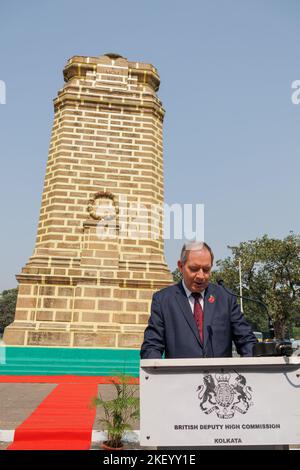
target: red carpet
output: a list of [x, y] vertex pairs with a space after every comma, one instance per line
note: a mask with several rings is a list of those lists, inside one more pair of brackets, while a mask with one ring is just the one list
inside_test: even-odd
[[[97, 381], [90, 383], [66, 383], [58, 385], [44, 400], [35, 410], [15, 431], [14, 442], [7, 448], [10, 450], [88, 450], [91, 444], [92, 430], [96, 412], [96, 407], [89, 408], [90, 404], [93, 397], [97, 396]], [[86, 380], [95, 377], [81, 377]], [[46, 383], [51, 383], [48, 375]]]

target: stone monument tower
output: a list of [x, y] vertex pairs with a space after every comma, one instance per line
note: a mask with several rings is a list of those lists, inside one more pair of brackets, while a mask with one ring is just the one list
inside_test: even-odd
[[157, 71], [152, 65], [128, 60], [116, 54], [107, 54], [100, 57], [72, 57], [64, 69], [65, 84], [54, 101], [55, 113], [44, 185], [36, 242], [33, 254], [18, 276], [19, 291], [15, 319], [6, 329], [3, 340], [9, 345], [122, 348], [139, 348], [149, 314], [150, 300], [153, 292], [172, 283], [172, 278], [164, 258], [161, 209], [163, 204], [163, 163], [162, 130], [164, 111], [156, 94], [160, 81]]

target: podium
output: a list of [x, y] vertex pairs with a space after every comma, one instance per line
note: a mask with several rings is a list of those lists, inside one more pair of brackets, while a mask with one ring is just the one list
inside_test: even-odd
[[148, 359], [140, 361], [140, 389], [141, 403], [140, 442], [142, 446], [150, 446], [166, 448], [191, 448], [240, 447], [281, 446], [300, 444], [300, 357], [253, 357], [247, 358], [170, 359]]

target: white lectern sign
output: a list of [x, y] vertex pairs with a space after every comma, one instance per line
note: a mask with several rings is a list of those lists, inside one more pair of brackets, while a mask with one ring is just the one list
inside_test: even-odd
[[140, 375], [141, 405], [141, 446], [227, 446], [300, 444], [300, 357], [268, 357], [264, 358], [179, 359], [157, 360], [142, 360]]

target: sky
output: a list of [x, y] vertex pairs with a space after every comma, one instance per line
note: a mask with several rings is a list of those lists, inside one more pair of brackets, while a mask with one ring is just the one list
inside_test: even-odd
[[[230, 255], [228, 247], [266, 235], [280, 239], [292, 232], [300, 233], [299, 208], [299, 159], [300, 105], [292, 102], [292, 83], [300, 79], [299, 39], [300, 1], [294, 0], [287, 2], [275, 0], [112, 0], [90, 0], [86, 2], [75, 0], [28, 1], [1, 0], [0, 8], [0, 136], [1, 173], [0, 178], [1, 229], [0, 234], [0, 291], [17, 286], [15, 274], [19, 274], [31, 255], [34, 247], [53, 118], [53, 100], [64, 84], [62, 72], [67, 60], [74, 55], [100, 56], [108, 52], [116, 52], [132, 61], [152, 63], [158, 70], [161, 80], [158, 94], [166, 111], [164, 123], [164, 156], [165, 200], [167, 204], [204, 204], [205, 240], [213, 249], [218, 260]], [[171, 270], [175, 269], [182, 240], [165, 240], [166, 260]]]

